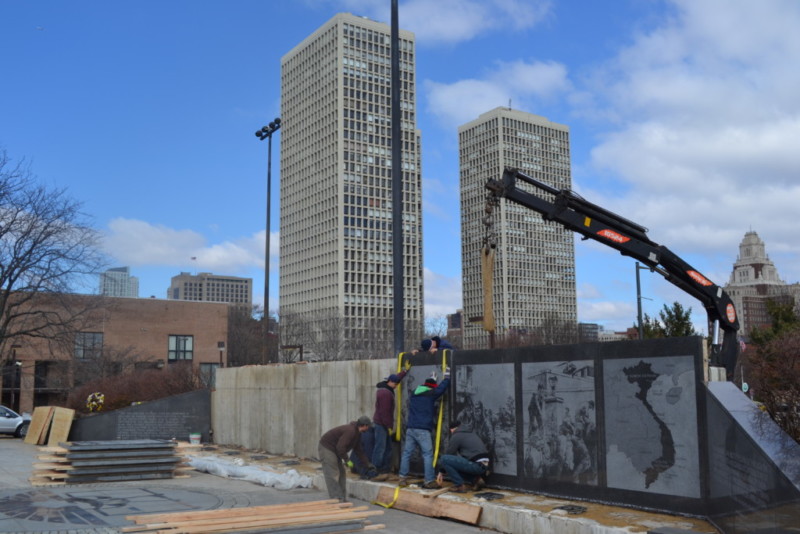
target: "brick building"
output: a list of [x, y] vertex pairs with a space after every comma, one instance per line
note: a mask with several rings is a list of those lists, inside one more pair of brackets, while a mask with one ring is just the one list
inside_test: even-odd
[[0, 360], [3, 364], [0, 398], [3, 404], [23, 412], [31, 412], [34, 406], [62, 403], [72, 388], [87, 382], [106, 372], [112, 374], [123, 369], [163, 368], [172, 363], [189, 362], [206, 376], [212, 377], [216, 366], [226, 366], [229, 305], [224, 303], [102, 297], [71, 295], [66, 298], [62, 295], [58, 301], [43, 295], [34, 306], [55, 311], [66, 306], [82, 307], [90, 311], [67, 336], [27, 337], [6, 340]]

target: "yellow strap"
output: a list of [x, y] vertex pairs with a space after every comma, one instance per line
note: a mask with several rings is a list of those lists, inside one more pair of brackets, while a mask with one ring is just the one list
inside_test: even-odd
[[[440, 447], [443, 415], [444, 407], [444, 394], [440, 400], [438, 418], [436, 432], [434, 456], [433, 457], [433, 467], [435, 468], [437, 464]], [[443, 376], [446, 369], [447, 354], [450, 350], [444, 349], [442, 352], [442, 370]]]
[[385, 508], [391, 508], [397, 502], [399, 495], [400, 490], [400, 486], [397, 486], [394, 493], [394, 497], [391, 503], [383, 503], [376, 501], [372, 501], [372, 504], [381, 506]]
[[[401, 439], [402, 413], [402, 387], [397, 387], [395, 390], [395, 429], [394, 440], [399, 442]], [[402, 352], [397, 355], [397, 372], [400, 373], [403, 367], [403, 360], [406, 353]]]
[[481, 262], [481, 270], [483, 293], [483, 329], [488, 332], [494, 332], [496, 327], [495, 318], [493, 310], [493, 284], [494, 270], [495, 248], [484, 247], [482, 251]]

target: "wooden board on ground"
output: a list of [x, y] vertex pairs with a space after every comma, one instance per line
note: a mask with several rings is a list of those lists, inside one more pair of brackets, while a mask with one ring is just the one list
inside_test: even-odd
[[134, 521], [136, 525], [121, 528], [122, 532], [138, 533], [175, 532], [185, 533], [238, 532], [248, 531], [269, 532], [355, 532], [383, 528], [383, 525], [371, 525], [367, 517], [383, 514], [383, 511], [370, 511], [366, 506], [354, 507], [349, 503], [339, 503], [331, 500], [313, 502], [201, 511], [168, 513], [134, 516], [126, 516], [126, 519]]
[[56, 407], [54, 409], [48, 442], [48, 446], [53, 446], [65, 441], [67, 441], [69, 433], [74, 416], [75, 410], [61, 407]]
[[[430, 517], [442, 517], [456, 520], [473, 525], [478, 523], [482, 508], [478, 505], [447, 499], [437, 499], [425, 498], [423, 494], [415, 491], [401, 489], [393, 508]], [[384, 486], [379, 490], [377, 501], [388, 503], [394, 499], [395, 488], [388, 486]]]
[[442, 494], [447, 492], [451, 490], [452, 486], [449, 486], [432, 492], [426, 493], [422, 496], [425, 498], [435, 498]]
[[24, 440], [25, 443], [29, 444], [40, 445], [45, 443], [51, 420], [54, 408], [49, 406], [41, 406], [35, 408], [29, 425], [28, 432]]

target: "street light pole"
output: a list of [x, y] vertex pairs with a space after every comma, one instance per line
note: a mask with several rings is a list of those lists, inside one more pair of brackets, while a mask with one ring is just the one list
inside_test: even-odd
[[269, 297], [270, 263], [271, 203], [271, 182], [272, 148], [272, 135], [280, 129], [281, 125], [281, 119], [277, 117], [271, 122], [254, 133], [261, 141], [268, 139], [268, 157], [267, 180], [266, 209], [266, 234], [265, 257], [264, 305], [263, 329], [264, 337], [264, 352], [266, 356], [267, 346], [266, 335], [269, 329]]
[[653, 270], [646, 266], [641, 266], [638, 260], [635, 264], [636, 270], [636, 284], [637, 298], [638, 320], [638, 336], [640, 340], [644, 339], [643, 328], [642, 306], [642, 302], [640, 278], [639, 271], [644, 269], [645, 270]]

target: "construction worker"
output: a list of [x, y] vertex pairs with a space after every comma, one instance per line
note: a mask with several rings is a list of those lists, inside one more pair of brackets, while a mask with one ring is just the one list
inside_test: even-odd
[[425, 478], [423, 488], [432, 489], [438, 487], [433, 466], [433, 445], [431, 433], [434, 428], [434, 418], [436, 401], [446, 392], [450, 384], [450, 370], [448, 366], [445, 371], [442, 383], [437, 385], [435, 371], [422, 385], [418, 386], [409, 398], [408, 409], [407, 427], [399, 474], [400, 478], [399, 485], [405, 487], [408, 483], [408, 476], [410, 465], [410, 459], [415, 449], [419, 446], [423, 458]]
[[318, 449], [319, 456], [322, 463], [323, 473], [329, 496], [337, 499], [341, 502], [345, 501], [347, 496], [346, 487], [346, 467], [352, 467], [352, 463], [348, 458], [349, 450], [354, 450], [362, 462], [371, 470], [375, 468], [362, 450], [360, 436], [370, 428], [372, 424], [370, 418], [364, 415], [357, 420], [344, 425], [338, 426], [326, 432], [320, 439]]
[[472, 489], [477, 490], [485, 485], [485, 477], [488, 476], [490, 458], [486, 446], [479, 436], [466, 424], [462, 424], [458, 421], [454, 421], [449, 425], [451, 437], [445, 454], [441, 456], [438, 463], [439, 471], [437, 482], [441, 485], [445, 472], [455, 486], [450, 491], [458, 493], [463, 493]]

